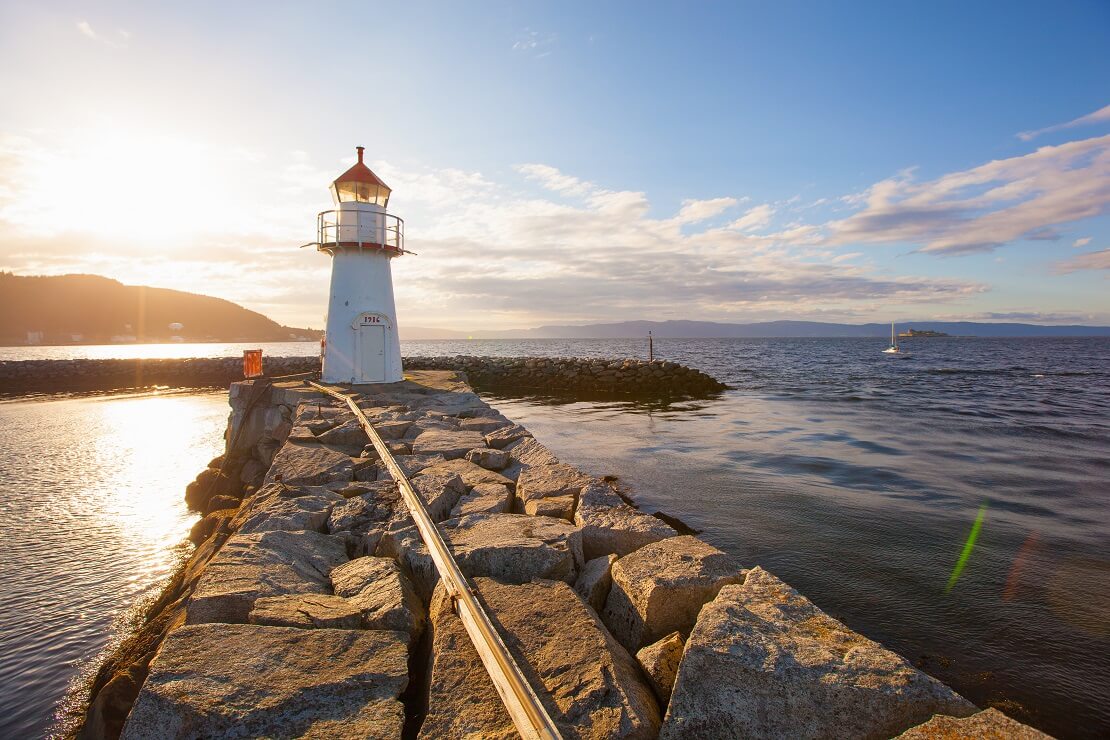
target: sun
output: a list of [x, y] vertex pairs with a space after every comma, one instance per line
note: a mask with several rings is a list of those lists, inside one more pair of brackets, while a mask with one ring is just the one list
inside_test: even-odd
[[240, 162], [210, 144], [184, 136], [111, 126], [70, 132], [63, 144], [47, 149], [39, 143], [25, 160], [19, 199], [6, 213], [7, 218], [31, 233], [44, 236], [63, 235], [85, 236], [95, 240], [120, 240], [147, 245], [171, 245], [232, 228], [241, 215], [241, 200], [235, 189], [236, 180], [249, 188]]

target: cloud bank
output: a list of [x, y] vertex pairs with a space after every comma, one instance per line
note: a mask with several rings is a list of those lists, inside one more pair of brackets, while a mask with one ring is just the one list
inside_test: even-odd
[[[370, 164], [395, 190], [391, 206], [408, 224], [408, 247], [419, 254], [393, 263], [399, 306], [407, 324], [451, 328], [512, 328], [544, 323], [641, 318], [740, 321], [777, 317], [847, 320], [954, 305], [964, 310], [991, 287], [980, 280], [877, 270], [865, 245], [910, 244], [927, 253], [956, 254], [990, 250], [1019, 239], [1053, 240], [1064, 223], [1104, 213], [1110, 200], [1110, 140], [1109, 136], [1067, 143], [920, 182], [909, 171], [840, 200], [856, 211], [838, 220], [791, 221], [814, 207], [782, 202], [756, 202], [739, 195], [684, 200], [669, 209], [653, 204], [643, 191], [611, 189], [542, 163], [520, 164], [506, 178], [452, 168], [399, 168], [385, 161]], [[0, 268], [26, 273], [96, 272], [123, 280], [205, 293], [240, 302], [289, 324], [321, 326], [330, 260], [308, 249], [295, 248], [312, 238], [314, 213], [328, 206], [326, 186], [349, 162], [320, 163], [304, 152], [270, 153], [122, 137], [106, 155], [59, 151], [45, 134], [41, 141], [0, 136]], [[88, 189], [88, 214], [60, 228], [50, 199], [57, 167], [76, 177], [86, 168], [100, 190]], [[192, 214], [164, 234], [163, 192], [148, 197], [133, 186], [151, 180], [144, 169], [169, 166], [187, 181], [172, 197], [176, 212]], [[1105, 268], [1105, 251], [1055, 264], [1058, 274]], [[156, 220], [133, 232], [117, 231], [148, 210]], [[118, 190], [105, 186], [104, 161], [112, 162]], [[171, 152], [179, 161], [149, 157], [147, 151]], [[266, 178], [255, 183], [249, 173], [261, 171]], [[124, 146], [136, 150], [121, 159]]]
[[1020, 140], [1028, 142], [1041, 135], [1078, 127], [1103, 123], [1110, 123], [1110, 104], [1096, 111], [1067, 122], [1036, 130], [1020, 132], [1016, 135]]
[[1057, 274], [1066, 274], [1083, 270], [1110, 270], [1110, 248], [1099, 251], [1081, 255], [1055, 263], [1054, 270]]
[[1110, 205], [1110, 135], [1100, 137], [1040, 148], [1030, 154], [992, 162], [925, 182], [914, 182], [912, 171], [877, 183], [859, 196], [865, 207], [851, 216], [828, 224], [830, 244], [910, 243], [927, 253], [953, 254], [989, 251], [1010, 242], [1025, 239], [1057, 239], [1056, 226], [1104, 214]]

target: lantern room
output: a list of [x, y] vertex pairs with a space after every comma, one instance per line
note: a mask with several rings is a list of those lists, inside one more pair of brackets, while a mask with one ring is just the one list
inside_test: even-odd
[[391, 189], [364, 164], [364, 147], [356, 146], [358, 162], [337, 178], [331, 185], [331, 191], [334, 203], [338, 205], [342, 203], [364, 203], [379, 206], [384, 209], [388, 203]]
[[352, 249], [357, 251], [378, 250], [393, 256], [404, 254], [404, 221], [385, 211], [392, 191], [364, 162], [364, 146], [356, 147], [358, 161], [332, 183], [330, 188], [335, 208], [318, 214], [316, 247], [330, 254], [337, 250]]

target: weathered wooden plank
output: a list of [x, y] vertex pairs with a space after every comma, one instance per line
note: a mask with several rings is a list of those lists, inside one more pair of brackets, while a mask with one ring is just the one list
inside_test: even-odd
[[312, 387], [348, 404], [398, 485], [414, 521], [463, 624], [520, 735], [527, 740], [556, 740], [562, 738], [558, 729], [491, 622], [428, 513], [422, 499], [394, 458], [385, 443], [353, 399], [336, 389], [309, 381]]

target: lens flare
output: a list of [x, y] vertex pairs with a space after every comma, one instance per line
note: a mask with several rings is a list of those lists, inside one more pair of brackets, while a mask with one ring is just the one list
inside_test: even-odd
[[946, 593], [950, 592], [956, 583], [966, 565], [980, 532], [987, 508], [988, 504], [984, 502], [979, 509], [978, 514], [973, 524], [958, 561], [950, 577], [945, 590]]
[[1032, 531], [1025, 540], [1013, 562], [1005, 587], [1002, 598], [1003, 601], [1009, 601], [1017, 596], [1026, 564], [1035, 551], [1039, 548], [1039, 531]]

